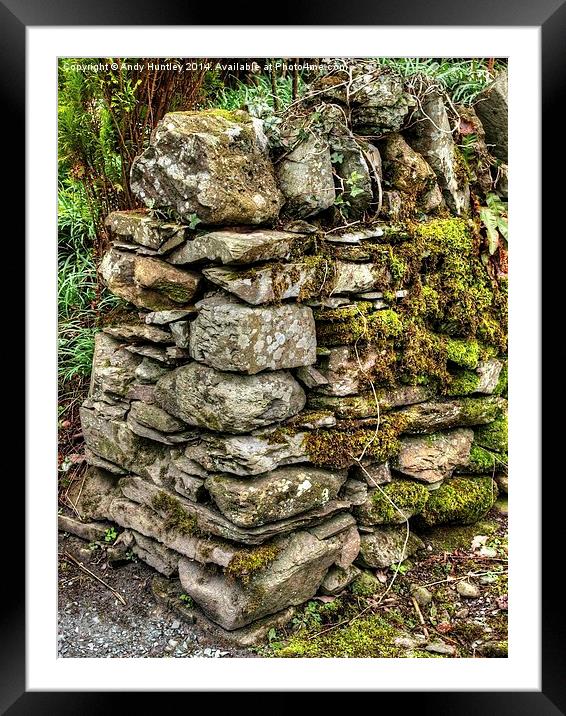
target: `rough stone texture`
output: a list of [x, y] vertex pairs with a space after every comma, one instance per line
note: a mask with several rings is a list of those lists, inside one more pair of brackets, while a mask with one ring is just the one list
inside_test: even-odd
[[402, 474], [427, 483], [434, 483], [442, 480], [451, 475], [456, 466], [463, 466], [467, 464], [473, 439], [473, 431], [466, 429], [457, 429], [452, 431], [419, 437], [406, 437], [401, 440], [401, 449], [398, 456], [392, 460], [392, 467]]
[[305, 139], [298, 138], [299, 127], [292, 127], [286, 134], [286, 141], [292, 149], [277, 165], [277, 173], [279, 185], [285, 198], [284, 212], [288, 215], [305, 218], [317, 214], [333, 205], [335, 198], [335, 191], [330, 154], [330, 150], [327, 140], [310, 131]]
[[373, 568], [385, 568], [408, 558], [418, 550], [424, 547], [422, 540], [411, 532], [405, 547], [407, 535], [407, 530], [405, 526], [382, 527], [371, 533], [361, 535], [361, 542], [360, 553], [358, 561], [361, 566]]
[[328, 384], [317, 388], [317, 392], [327, 395], [344, 396], [356, 394], [368, 386], [368, 376], [374, 376], [378, 382], [380, 377], [374, 373], [380, 358], [380, 351], [376, 348], [369, 345], [362, 350], [358, 348], [359, 364], [353, 347], [344, 346], [329, 348], [327, 355], [319, 357], [316, 367], [328, 382]]
[[479, 377], [479, 381], [474, 393], [492, 394], [497, 386], [503, 364], [500, 360], [492, 358], [479, 363], [476, 371]]
[[266, 308], [254, 308], [244, 305], [227, 302], [222, 305], [203, 305], [191, 328], [190, 353], [193, 358], [219, 370], [253, 374], [266, 370], [276, 370], [313, 364], [316, 360], [316, 339], [314, 319], [310, 308], [291, 304]]
[[145, 324], [124, 324], [116, 326], [111, 326], [103, 328], [103, 332], [112, 337], [122, 341], [137, 343], [147, 342], [161, 344], [169, 344], [173, 343], [173, 338], [169, 332], [144, 323]]
[[413, 101], [403, 90], [403, 82], [401, 76], [386, 70], [372, 74], [363, 71], [355, 71], [355, 80], [349, 92], [352, 111], [352, 124], [354, 129], [358, 134], [380, 136], [389, 132], [398, 131], [403, 125], [409, 109]]
[[195, 308], [190, 310], [173, 310], [155, 311], [145, 314], [145, 321], [147, 324], [164, 325], [181, 320], [196, 312]]
[[505, 411], [507, 402], [505, 399], [495, 396], [484, 398], [465, 398], [457, 400], [437, 401], [426, 402], [411, 406], [400, 411], [405, 421], [404, 432], [413, 434], [428, 433], [455, 427], [465, 427], [486, 424], [491, 422]]
[[179, 348], [188, 349], [190, 344], [190, 323], [187, 321], [178, 321], [173, 323], [169, 324], [170, 330], [175, 343]]
[[[248, 545], [258, 545], [275, 536], [288, 533], [306, 526], [311, 527], [338, 512], [346, 509], [351, 505], [345, 500], [331, 500], [323, 506], [286, 519], [260, 526], [245, 529], [237, 526], [224, 517], [220, 512], [206, 505], [195, 502], [137, 477], [123, 477], [118, 484], [125, 498], [116, 498], [112, 501], [109, 515], [113, 521], [124, 527], [131, 528], [151, 536], [150, 530], [169, 530], [175, 539], [181, 537], [183, 541], [176, 546], [172, 543], [168, 543], [164, 537], [155, 537], [177, 551], [183, 553], [186, 548], [182, 546], [186, 537], [192, 534], [190, 530], [179, 529], [176, 524], [184, 525], [186, 517], [189, 525], [195, 523], [195, 530], [204, 533]], [[158, 506], [163, 493], [166, 497], [164, 505], [156, 508], [156, 497]], [[156, 513], [161, 517], [156, 520]]]
[[[361, 542], [360, 539], [360, 534], [355, 523], [343, 533], [343, 542], [340, 554], [335, 560], [335, 564], [338, 566], [346, 569], [352, 564], [359, 554]], [[340, 518], [335, 516], [334, 520], [338, 520]], [[313, 533], [312, 529], [308, 530]]]
[[295, 372], [296, 377], [308, 388], [316, 388], [328, 384], [328, 380], [314, 367], [309, 365], [301, 367]]
[[430, 166], [419, 153], [414, 151], [400, 134], [394, 133], [388, 135], [380, 144], [384, 178], [393, 189], [403, 194], [402, 202], [413, 201], [420, 210], [428, 212], [433, 211], [443, 204], [442, 195], [438, 187], [435, 174]]
[[93, 400], [107, 400], [113, 396], [121, 398], [125, 397], [131, 385], [135, 382], [138, 367], [141, 359], [124, 349], [121, 342], [102, 332], [95, 334], [93, 362], [89, 392], [89, 398]]
[[189, 264], [205, 260], [218, 261], [223, 264], [237, 265], [242, 264], [248, 264], [263, 261], [289, 259], [294, 248], [305, 247], [309, 242], [305, 241], [304, 235], [288, 232], [265, 230], [245, 230], [241, 229], [237, 231], [217, 231], [200, 234], [185, 243], [170, 254], [167, 260], [174, 264]]
[[297, 532], [282, 542], [282, 551], [266, 570], [258, 573], [246, 584], [226, 578], [220, 570], [203, 566], [193, 561], [181, 559], [179, 565], [179, 576], [185, 592], [195, 600], [207, 615], [226, 629], [231, 630], [242, 627], [257, 619], [279, 611], [287, 606], [301, 604], [315, 594], [325, 575], [340, 549], [341, 544], [339, 536], [321, 541], [307, 532]]
[[[366, 393], [354, 396], [334, 396], [310, 395], [308, 399], [308, 407], [316, 409], [327, 409], [333, 411], [337, 417], [354, 419], [375, 416], [382, 411], [426, 401], [433, 395], [433, 391], [427, 386], [398, 385], [388, 389], [377, 389], [375, 397], [373, 393]], [[376, 405], [376, 395], [377, 399], [378, 405]]]
[[148, 206], [173, 207], [183, 219], [189, 222], [194, 214], [206, 225], [260, 224], [276, 219], [281, 205], [281, 195], [276, 185], [272, 166], [265, 152], [265, 138], [260, 124], [241, 111], [229, 112], [210, 110], [201, 112], [175, 112], [167, 114], [157, 125], [152, 135], [149, 148], [133, 161], [131, 172], [131, 190]]
[[146, 403], [139, 401], [132, 401], [129, 416], [133, 417], [138, 423], [162, 432], [169, 433], [179, 432], [187, 427], [185, 423], [172, 416], [156, 405]]
[[165, 223], [154, 218], [145, 210], [139, 210], [119, 211], [111, 212], [105, 220], [105, 224], [115, 235], [125, 237], [133, 243], [158, 251], [166, 247], [172, 247], [184, 240], [186, 227], [182, 225], [173, 223]]
[[89, 542], [104, 541], [105, 534], [108, 529], [112, 527], [112, 524], [108, 522], [84, 522], [75, 518], [62, 514], [58, 514], [58, 530], [73, 534], [78, 537]]
[[367, 484], [360, 480], [351, 478], [347, 480], [344, 486], [343, 495], [353, 506], [362, 505], [366, 501], [368, 492]]
[[207, 366], [195, 363], [179, 367], [160, 378], [155, 385], [155, 400], [166, 411], [190, 425], [195, 425], [210, 429], [232, 433], [245, 433], [262, 426], [277, 422], [296, 414], [303, 408], [306, 400], [304, 392], [295, 379], [286, 371], [271, 372], [254, 376], [239, 375], [221, 372]]
[[109, 505], [113, 498], [120, 494], [116, 476], [111, 473], [96, 467], [88, 466], [85, 473], [84, 480], [77, 480], [72, 483], [66, 497], [72, 502], [82, 519], [91, 520], [105, 520], [109, 513]]
[[131, 552], [162, 574], [167, 577], [171, 577], [177, 573], [178, 569], [179, 553], [166, 547], [153, 539], [132, 530], [130, 532], [133, 539], [130, 548]]
[[222, 513], [235, 524], [242, 527], [256, 526], [283, 519], [326, 504], [330, 499], [335, 499], [346, 478], [345, 473], [336, 473], [307, 466], [282, 468], [253, 479], [242, 479], [222, 474], [209, 477], [205, 484], [213, 499]]
[[452, 135], [450, 123], [443, 99], [440, 95], [431, 92], [423, 99], [420, 120], [414, 124], [407, 138], [412, 147], [421, 154], [435, 172], [437, 180], [446, 201], [451, 210], [458, 215], [468, 213], [470, 200], [469, 186], [464, 171], [459, 170], [455, 144]]
[[505, 163], [508, 159], [508, 75], [506, 70], [498, 73], [492, 86], [480, 94], [474, 108], [484, 127], [486, 140], [492, 154]]
[[328, 571], [321, 585], [320, 590], [323, 595], [335, 596], [343, 592], [345, 588], [359, 576], [361, 570], [354, 565], [344, 568], [333, 565]]
[[352, 476], [359, 480], [363, 480], [371, 487], [388, 483], [392, 480], [391, 471], [388, 462], [384, 463], [372, 463], [366, 460], [362, 460], [361, 465], [354, 465], [351, 469]]
[[108, 288], [115, 295], [141, 308], [157, 311], [186, 307], [196, 292], [200, 281], [198, 274], [178, 269], [158, 259], [128, 253], [112, 249], [103, 256], [100, 266], [100, 273]]
[[[330, 137], [330, 148], [333, 156], [342, 158], [334, 163], [334, 170], [344, 185], [343, 199], [349, 203], [348, 212], [348, 218], [359, 218], [368, 208], [373, 198], [372, 183], [368, 163], [360, 146], [353, 137], [346, 135], [341, 136], [333, 132]], [[355, 189], [354, 193], [350, 192], [353, 187]]]

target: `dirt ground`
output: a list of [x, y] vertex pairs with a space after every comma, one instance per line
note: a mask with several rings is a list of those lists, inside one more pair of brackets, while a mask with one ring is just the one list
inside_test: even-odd
[[[428, 644], [432, 653], [440, 657], [502, 657], [507, 653], [507, 518], [505, 506], [499, 503], [482, 522], [472, 526], [438, 532], [424, 539], [428, 552], [418, 561], [404, 563], [390, 586], [394, 573], [390, 570], [377, 571], [376, 575], [388, 592], [384, 600], [379, 594], [363, 599], [349, 595], [340, 598], [350, 609], [378, 613], [387, 620], [389, 614], [395, 627], [421, 644]], [[153, 595], [151, 584], [156, 572], [141, 561], [132, 561], [114, 568], [107, 562], [105, 545], [98, 543], [87, 543], [71, 535], [60, 533], [59, 562], [59, 623], [58, 652], [60, 657], [243, 658], [258, 657], [258, 649], [238, 649], [214, 641], [196, 626], [185, 622], [176, 613], [159, 603]], [[326, 602], [310, 602], [303, 612], [299, 611], [289, 626], [273, 638], [273, 644], [259, 650], [260, 656], [311, 656], [310, 644], [317, 644], [317, 630], [326, 630]], [[289, 639], [301, 638], [301, 634], [308, 634], [309, 651], [296, 654], [280, 647]], [[102, 582], [77, 565], [73, 558], [78, 561]], [[375, 652], [366, 656], [380, 656], [378, 644]], [[343, 613], [330, 619], [344, 620]]]

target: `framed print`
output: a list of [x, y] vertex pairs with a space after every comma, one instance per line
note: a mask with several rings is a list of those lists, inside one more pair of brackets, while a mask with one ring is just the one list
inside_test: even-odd
[[[315, 24], [315, 6], [278, 26], [245, 25], [229, 7], [221, 25], [208, 25], [202, 9], [159, 8], [144, 3], [86, 6], [3, 2], [3, 93], [7, 105], [26, 130], [26, 298], [27, 400], [25, 605], [15, 582], [3, 611], [2, 706], [10, 714], [75, 709], [89, 691], [374, 691], [464, 713], [562, 713], [566, 707], [563, 683], [563, 620], [554, 564], [560, 545], [554, 511], [542, 520], [540, 369], [542, 207], [555, 214], [557, 183], [541, 183], [540, 128], [555, 128], [562, 85], [564, 8], [559, 2], [521, 7], [506, 1], [492, 8], [402, 4], [377, 10], [354, 6], [345, 22], [335, 5], [325, 7], [325, 26]], [[5, 556], [23, 568], [11, 541]]]

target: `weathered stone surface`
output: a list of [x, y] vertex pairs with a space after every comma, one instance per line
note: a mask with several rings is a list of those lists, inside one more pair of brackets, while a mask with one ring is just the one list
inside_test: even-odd
[[342, 193], [343, 200], [348, 202], [348, 218], [359, 218], [368, 208], [373, 198], [372, 185], [368, 163], [360, 146], [353, 137], [349, 135], [332, 132], [329, 137], [330, 147], [333, 156], [341, 159], [333, 164], [336, 175], [342, 180], [344, 189]]
[[142, 425], [164, 433], [174, 433], [186, 430], [187, 424], [172, 416], [164, 410], [153, 404], [148, 404], [141, 401], [132, 401], [129, 416]]
[[328, 380], [315, 368], [312, 365], [300, 367], [295, 373], [296, 377], [308, 388], [316, 388], [328, 384]]
[[360, 555], [358, 561], [363, 567], [380, 568], [385, 568], [406, 559], [424, 546], [422, 540], [413, 533], [410, 533], [406, 546], [407, 531], [405, 526], [382, 527], [371, 533], [361, 535], [361, 542]]
[[434, 171], [447, 204], [453, 212], [459, 215], [467, 213], [469, 209], [470, 199], [469, 186], [464, 172], [460, 171], [450, 124], [442, 96], [434, 93], [428, 93], [422, 101], [422, 109], [419, 113], [419, 121], [414, 124], [407, 136], [410, 145], [423, 156]]
[[126, 253], [113, 249], [105, 254], [100, 265], [100, 272], [110, 292], [141, 308], [157, 311], [185, 307], [197, 291], [200, 279], [198, 274], [178, 269], [158, 259]]
[[120, 494], [116, 476], [111, 473], [96, 467], [88, 466], [83, 480], [72, 482], [66, 497], [72, 502], [82, 519], [87, 520], [103, 520], [107, 518], [110, 503], [113, 498]]
[[352, 125], [357, 134], [364, 135], [380, 136], [392, 131], [399, 131], [403, 125], [409, 109], [414, 102], [403, 90], [403, 82], [401, 77], [393, 72], [385, 71], [376, 71], [375, 67], [366, 66], [354, 69], [354, 80], [348, 92], [352, 115]]
[[354, 396], [340, 396], [308, 395], [308, 407], [315, 409], [325, 409], [333, 411], [337, 417], [354, 419], [375, 416], [386, 410], [426, 401], [433, 395], [432, 389], [426, 386], [399, 385], [386, 389], [376, 389], [376, 397], [372, 392]]
[[430, 166], [419, 153], [414, 151], [400, 134], [394, 133], [386, 136], [380, 144], [384, 178], [393, 189], [401, 192], [403, 196], [402, 202], [412, 201], [419, 210], [427, 212], [437, 209], [443, 202], [442, 196], [436, 181], [436, 175]]
[[282, 199], [276, 184], [273, 169], [265, 150], [265, 138], [260, 123], [241, 111], [229, 112], [210, 110], [201, 112], [175, 112], [167, 114], [158, 124], [152, 135], [150, 145], [133, 163], [131, 173], [131, 189], [147, 206], [172, 207], [186, 221], [194, 214], [206, 225], [259, 224], [274, 220], [278, 215]]
[[456, 427], [464, 427], [487, 424], [495, 419], [505, 411], [507, 403], [505, 399], [495, 396], [478, 398], [464, 398], [456, 400], [437, 401], [425, 402], [405, 408], [399, 411], [405, 421], [403, 431], [410, 434], [430, 433], [440, 430]]
[[339, 594], [352, 582], [359, 576], [361, 570], [353, 565], [344, 568], [333, 565], [328, 571], [320, 587], [320, 592], [325, 595], [334, 596]]
[[205, 260], [218, 261], [223, 264], [237, 265], [272, 260], [289, 259], [294, 248], [304, 248], [307, 243], [304, 235], [282, 231], [262, 230], [247, 230], [241, 229], [237, 231], [217, 231], [200, 234], [187, 241], [168, 256], [168, 261], [174, 264], [189, 264]]
[[127, 345], [126, 350], [134, 354], [149, 358], [155, 361], [163, 364], [167, 366], [173, 366], [177, 365], [181, 362], [186, 362], [190, 357], [187, 351], [176, 346], [169, 346], [165, 347], [153, 345]]
[[368, 387], [368, 375], [378, 382], [380, 376], [376, 370], [381, 356], [380, 350], [368, 344], [362, 349], [358, 349], [359, 363], [354, 349], [349, 346], [341, 346], [327, 349], [329, 354], [319, 357], [316, 368], [327, 380], [328, 384], [317, 388], [317, 393], [321, 393], [326, 395], [341, 396], [353, 395]]
[[300, 126], [295, 126], [284, 132], [285, 141], [293, 149], [277, 164], [277, 174], [280, 188], [285, 198], [284, 212], [288, 215], [303, 218], [312, 216], [328, 208], [334, 203], [335, 191], [330, 154], [330, 148], [326, 139], [311, 130], [304, 139], [299, 138]]
[[116, 235], [125, 237], [136, 244], [147, 247], [156, 251], [162, 248], [165, 243], [170, 245], [176, 241], [179, 243], [183, 241], [186, 229], [183, 225], [163, 222], [151, 217], [146, 210], [138, 210], [119, 211], [111, 212], [105, 220], [105, 225]]
[[[119, 486], [126, 499], [116, 498], [112, 501], [110, 512], [113, 520], [122, 526], [132, 528], [150, 536], [156, 536], [150, 530], [160, 526], [173, 532], [173, 538], [184, 537], [191, 534], [192, 526], [200, 533], [211, 534], [232, 541], [251, 545], [260, 544], [277, 535], [287, 533], [305, 526], [311, 527], [323, 521], [329, 517], [348, 508], [350, 504], [343, 500], [332, 500], [323, 506], [280, 521], [246, 529], [239, 527], [228, 520], [218, 511], [206, 505], [189, 500], [137, 477], [125, 477], [120, 480]], [[166, 542], [164, 537], [156, 537], [177, 551], [184, 553], [184, 546]], [[156, 523], [155, 512], [162, 516]], [[142, 513], [144, 509], [150, 509], [146, 516]]]
[[283, 420], [299, 412], [304, 406], [306, 398], [303, 390], [288, 371], [271, 372], [254, 376], [237, 375], [218, 371], [205, 365], [192, 363], [176, 369], [159, 379], [155, 387], [155, 400], [166, 411], [190, 425], [196, 425], [213, 430], [234, 433], [245, 433], [259, 427]]
[[335, 499], [346, 478], [346, 474], [327, 471], [308, 466], [282, 468], [253, 479], [242, 479], [228, 475], [215, 475], [208, 478], [205, 484], [213, 499], [222, 513], [235, 524], [242, 527], [252, 527], [287, 518], [326, 504], [330, 500]]
[[500, 374], [504, 364], [498, 359], [493, 358], [485, 361], [481, 361], [478, 365], [476, 371], [479, 377], [479, 381], [474, 393], [492, 394], [497, 386]]
[[436, 490], [430, 493], [429, 499], [424, 509], [417, 518], [419, 523], [430, 527], [445, 524], [471, 524], [476, 522], [488, 512], [496, 501], [498, 494], [497, 483], [488, 475], [487, 477], [457, 477], [447, 480]]
[[426, 486], [418, 484], [412, 481], [402, 480], [395, 480], [385, 485], [369, 490], [366, 500], [362, 505], [355, 507], [354, 511], [358, 523], [363, 525], [390, 524], [400, 524], [422, 511], [429, 495], [429, 491]]
[[184, 497], [195, 502], [205, 501], [208, 496], [204, 484], [204, 479], [191, 475], [186, 474], [173, 465], [171, 465], [168, 474], [175, 479], [174, 485], [176, 491]]
[[183, 319], [197, 312], [195, 308], [190, 308], [192, 309], [155, 311], [145, 314], [145, 320], [146, 324], [164, 325]]
[[313, 526], [310, 525], [306, 530], [319, 539], [322, 540], [348, 531], [356, 525], [355, 520], [350, 513], [341, 513], [335, 515], [328, 519], [320, 523]]
[[102, 417], [95, 411], [83, 407], [79, 410], [86, 447], [105, 462], [101, 466], [106, 469], [108, 463], [118, 466], [122, 470], [131, 471], [160, 483], [166, 472], [169, 458], [168, 453], [163, 446], [134, 434], [123, 421], [109, 420]]
[[382, 463], [373, 463], [366, 460], [362, 460], [361, 464], [354, 465], [351, 469], [352, 476], [359, 480], [363, 480], [371, 487], [388, 483], [392, 480], [391, 471], [388, 462]]
[[228, 578], [219, 570], [204, 567], [197, 562], [181, 559], [179, 565], [179, 576], [185, 592], [192, 597], [208, 616], [226, 629], [231, 630], [239, 628], [261, 617], [277, 612], [287, 606], [300, 604], [315, 594], [341, 546], [340, 537], [334, 537], [327, 540], [319, 540], [307, 532], [298, 532], [281, 540], [281, 551], [269, 567], [255, 575], [246, 584]]
[[222, 305], [204, 305], [191, 327], [190, 352], [193, 358], [219, 370], [253, 374], [266, 370], [275, 370], [313, 364], [316, 360], [316, 335], [312, 309], [292, 304], [261, 308], [252, 308], [246, 305], [227, 302]]
[[360, 535], [357, 525], [353, 525], [342, 535], [343, 541], [341, 550], [339, 555], [335, 561], [336, 566], [346, 569], [352, 564], [359, 554], [361, 542]]
[[508, 79], [507, 70], [498, 73], [492, 86], [488, 88], [479, 96], [474, 108], [482, 123], [489, 148], [492, 154], [504, 162], [508, 161]]
[[455, 467], [465, 465], [469, 458], [470, 450], [473, 439], [473, 431], [466, 429], [457, 429], [444, 433], [440, 433], [419, 437], [406, 437], [401, 440], [401, 449], [399, 454], [392, 462], [392, 467], [402, 474], [427, 483], [434, 483], [442, 480], [451, 475]]
[[108, 396], [114, 396], [125, 397], [131, 384], [136, 380], [136, 372], [141, 359], [124, 349], [119, 341], [102, 332], [98, 332], [95, 337], [93, 360], [89, 396], [93, 400], [108, 400]]
[[500, 491], [506, 495], [508, 494], [508, 473], [503, 473], [495, 476], [495, 480]]
[[145, 536], [133, 530], [130, 531], [133, 539], [130, 549], [135, 555], [157, 571], [167, 577], [171, 577], [177, 573], [180, 554], [168, 548], [156, 540]]
[[106, 531], [113, 525], [109, 522], [84, 522], [75, 518], [60, 513], [58, 516], [58, 530], [73, 534], [78, 537], [89, 542], [99, 541], [103, 541]]
[[188, 349], [190, 344], [190, 322], [186, 321], [177, 321], [169, 325], [175, 344], [182, 349]]
[[364, 504], [367, 498], [368, 491], [366, 483], [360, 480], [351, 478], [347, 480], [344, 486], [343, 493], [344, 498], [348, 500], [353, 506], [361, 505]]
[[117, 326], [110, 326], [103, 328], [103, 332], [112, 337], [122, 341], [137, 343], [138, 342], [147, 342], [161, 344], [173, 344], [173, 338], [169, 332], [146, 324], [125, 324]]

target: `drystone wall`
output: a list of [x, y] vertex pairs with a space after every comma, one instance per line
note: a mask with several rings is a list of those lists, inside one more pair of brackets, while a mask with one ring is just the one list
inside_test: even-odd
[[[100, 268], [107, 288], [126, 302], [97, 334], [90, 392], [80, 412], [90, 468], [75, 498], [82, 519], [120, 527], [112, 555], [117, 560], [136, 555], [170, 579], [171, 593], [192, 598], [191, 616], [241, 643], [251, 643], [291, 617], [294, 608], [317, 594], [336, 595], [369, 571], [397, 564], [423, 547], [422, 536], [437, 526], [475, 522], [491, 508], [500, 488], [506, 491], [506, 294], [504, 277], [494, 277], [481, 257], [479, 226], [468, 213], [483, 184], [504, 195], [505, 165], [484, 161], [490, 154], [478, 115], [461, 107], [459, 131], [441, 94], [428, 91], [418, 104], [396, 75], [361, 64], [317, 81], [312, 95], [288, 114], [275, 137], [265, 135], [261, 122], [240, 111], [175, 112], [165, 116], [153, 133], [149, 148], [133, 163], [130, 187], [149, 209], [113, 213], [106, 220], [113, 240]], [[468, 125], [477, 137], [474, 165], [458, 151], [457, 137]], [[492, 139], [501, 154], [507, 137]], [[499, 82], [495, 107], [503, 103]], [[481, 110], [489, 112], [489, 93]]]

